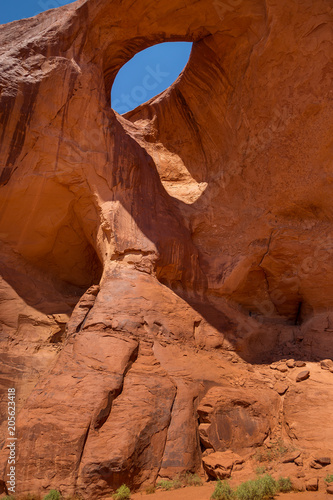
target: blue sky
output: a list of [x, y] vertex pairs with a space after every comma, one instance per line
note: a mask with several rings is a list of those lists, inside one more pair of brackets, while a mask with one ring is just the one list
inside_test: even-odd
[[[111, 96], [111, 104], [114, 109], [121, 114], [131, 110], [169, 87], [179, 75], [187, 63], [191, 50], [192, 44], [184, 42], [172, 42], [153, 46], [137, 54], [125, 65], [120, 69], [113, 86]], [[2, 0], [3, 4], [0, 9], [0, 24], [6, 23], [35, 15], [43, 11], [71, 3], [75, 0], [13, 0], [7, 1]]]
[[43, 11], [62, 6], [68, 4], [73, 3], [74, 0], [6, 0], [1, 0], [2, 4], [0, 8], [0, 24], [6, 23], [24, 18], [31, 17]]
[[192, 45], [191, 43], [183, 42], [171, 42], [156, 45], [138, 53], [120, 69], [114, 82], [111, 94], [111, 106], [118, 112], [122, 114], [134, 108], [158, 94], [170, 86], [176, 79], [185, 67], [189, 57]]

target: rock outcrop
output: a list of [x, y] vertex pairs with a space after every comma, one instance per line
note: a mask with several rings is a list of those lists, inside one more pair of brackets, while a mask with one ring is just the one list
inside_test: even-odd
[[[7, 388], [16, 388], [17, 434], [16, 476], [18, 493], [44, 492], [53, 487], [67, 494], [79, 493], [87, 498], [108, 495], [124, 482], [135, 490], [181, 472], [202, 470], [202, 455], [233, 452], [249, 462], [258, 450], [270, 450], [279, 439], [302, 452], [302, 459], [287, 465], [295, 478], [306, 477], [306, 489], [314, 490], [314, 482], [324, 477], [325, 469], [308, 478], [313, 453], [333, 457], [332, 396], [333, 321], [332, 74], [332, 0], [244, 0], [154, 1], [78, 0], [72, 4], [0, 27], [0, 292], [1, 428], [1, 473], [4, 481], [8, 472]], [[117, 71], [137, 52], [157, 43], [175, 40], [192, 41], [194, 47], [184, 72], [168, 90], [121, 117], [110, 107], [110, 91]], [[305, 362], [311, 378], [296, 385], [299, 362]], [[283, 369], [270, 370], [269, 363], [283, 359]]]

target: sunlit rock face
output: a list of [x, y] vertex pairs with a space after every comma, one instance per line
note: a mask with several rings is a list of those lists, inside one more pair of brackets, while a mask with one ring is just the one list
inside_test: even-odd
[[[333, 357], [332, 106], [332, 0], [313, 0], [154, 1], [79, 0], [73, 4], [0, 27], [0, 240], [1, 244], [0, 321], [2, 377], [1, 430], [3, 481], [7, 473], [7, 388], [17, 388], [17, 472], [19, 493], [60, 489], [65, 495], [77, 492], [88, 498], [108, 495], [123, 483], [137, 489], [184, 471], [201, 471], [204, 449], [231, 450], [248, 459], [253, 449], [279, 436], [303, 450], [333, 450], [333, 428], [329, 416], [319, 423], [320, 407], [327, 413], [333, 390], [332, 372], [320, 369], [319, 360]], [[174, 40], [194, 42], [189, 64], [171, 88], [122, 117], [110, 108], [109, 95], [116, 73], [134, 54], [153, 44]], [[297, 367], [270, 371], [265, 363], [290, 358], [307, 360], [311, 378], [296, 385]], [[299, 405], [315, 392], [317, 402], [302, 413]], [[273, 387], [282, 376], [288, 394], [284, 399]], [[212, 416], [205, 422], [204, 401], [212, 400]], [[225, 429], [237, 424], [243, 436]], [[325, 382], [325, 389], [316, 392], [316, 384]], [[254, 426], [245, 423], [247, 413]]]

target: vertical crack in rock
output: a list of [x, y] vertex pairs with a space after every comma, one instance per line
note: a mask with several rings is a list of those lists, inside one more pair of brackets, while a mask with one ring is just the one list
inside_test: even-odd
[[173, 415], [173, 410], [177, 396], [178, 391], [177, 386], [170, 376], [168, 377], [174, 385], [175, 387], [175, 393], [170, 410], [170, 416], [169, 421], [166, 427], [165, 428], [167, 429], [166, 434], [163, 450], [161, 456], [160, 466], [157, 473], [156, 477], [158, 477], [160, 473], [163, 464], [164, 456], [168, 440], [168, 435]]
[[81, 450], [79, 458], [77, 462], [75, 479], [74, 486], [74, 491], [76, 490], [80, 466], [84, 452], [85, 448], [88, 439], [89, 431], [90, 433], [91, 422], [89, 422], [86, 432], [83, 437], [82, 447]]
[[261, 266], [266, 256], [269, 254], [270, 248], [271, 243], [274, 231], [273, 229], [270, 234], [269, 239], [267, 244], [267, 248], [260, 261], [258, 265], [258, 266], [262, 268], [262, 266]]
[[[127, 374], [132, 367], [133, 365], [138, 359], [140, 344], [140, 342], [138, 342], [136, 346], [133, 350], [131, 355], [129, 359], [126, 367], [124, 371], [123, 378], [123, 382]], [[122, 386], [123, 388], [123, 383]]]
[[78, 332], [82, 329], [90, 311], [93, 307], [100, 289], [99, 285], [94, 285], [85, 292], [76, 305], [74, 309], [70, 319], [67, 325], [67, 333], [68, 337]]
[[303, 303], [301, 300], [298, 305], [297, 311], [295, 319], [295, 325], [299, 325], [301, 324], [301, 320], [302, 310]]
[[137, 346], [133, 351], [129, 359], [124, 371], [121, 384], [119, 388], [109, 391], [107, 395], [106, 400], [102, 405], [102, 408], [97, 411], [97, 416], [93, 420], [92, 427], [96, 430], [100, 430], [107, 420], [111, 412], [113, 403], [121, 394], [123, 390], [125, 377], [138, 357], [139, 349], [139, 342]]
[[122, 390], [123, 385], [122, 387], [117, 390], [113, 390], [108, 392], [106, 404], [103, 408], [99, 410], [98, 414], [95, 419], [94, 422], [93, 426], [95, 430], [97, 430], [101, 428], [106, 421], [110, 414], [112, 406], [113, 401], [118, 397]]
[[276, 306], [273, 300], [272, 299], [270, 289], [270, 285], [266, 270], [265, 269], [262, 265], [264, 260], [269, 253], [273, 235], [274, 231], [273, 229], [270, 234], [269, 239], [267, 244], [267, 248], [258, 265], [262, 271], [264, 275], [264, 279], [266, 284], [266, 290], [270, 300], [275, 310], [277, 310]]

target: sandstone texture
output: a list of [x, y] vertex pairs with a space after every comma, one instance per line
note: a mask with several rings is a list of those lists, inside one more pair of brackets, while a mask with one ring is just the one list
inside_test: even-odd
[[[289, 475], [300, 488], [314, 491], [329, 472], [333, 455], [333, 196], [332, 0], [308, 0], [154, 0], [80, 0], [31, 18], [0, 26], [0, 466], [0, 491], [6, 492], [8, 448], [8, 388], [16, 388], [17, 494], [41, 493], [57, 488], [65, 495], [79, 494], [88, 499], [109, 496], [124, 482], [134, 491], [186, 471], [218, 477], [254, 475], [259, 460], [277, 475]], [[122, 117], [111, 109], [110, 92], [117, 71], [136, 53], [154, 44], [173, 40], [193, 42], [193, 50], [184, 72], [169, 89]], [[311, 376], [297, 384], [300, 366]]]

